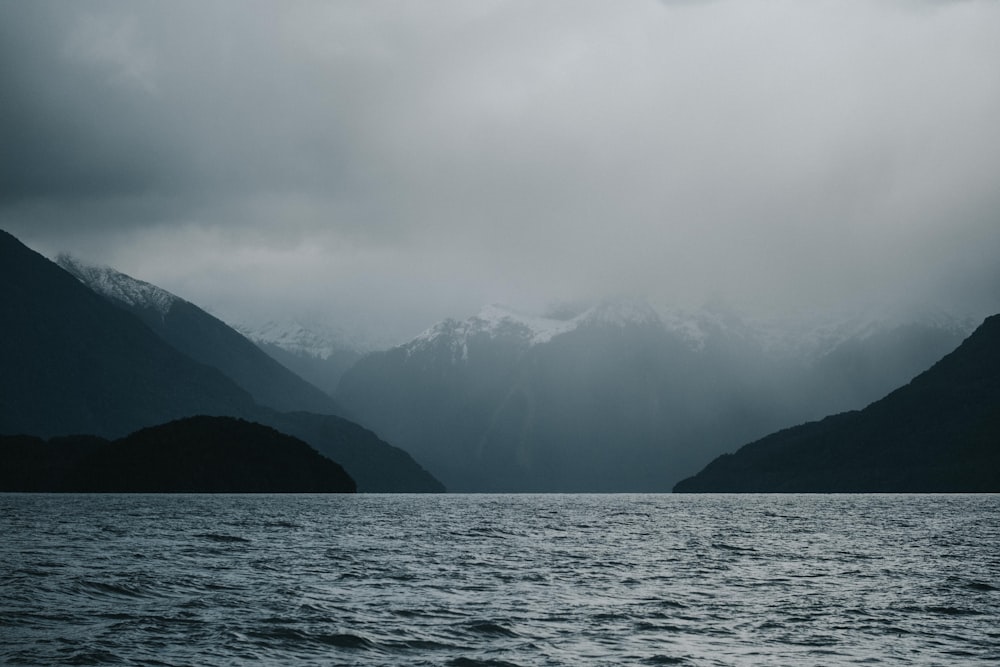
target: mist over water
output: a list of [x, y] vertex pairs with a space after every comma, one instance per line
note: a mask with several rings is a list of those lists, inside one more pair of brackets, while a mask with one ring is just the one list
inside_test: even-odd
[[1000, 533], [998, 496], [703, 496], [663, 495], [231, 496], [1, 495], [0, 505], [0, 664], [153, 664], [520, 665], [995, 664], [1000, 658]]

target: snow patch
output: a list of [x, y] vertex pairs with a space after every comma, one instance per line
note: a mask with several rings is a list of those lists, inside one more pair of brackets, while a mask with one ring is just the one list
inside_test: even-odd
[[621, 300], [605, 302], [585, 309], [574, 317], [564, 318], [527, 315], [498, 304], [487, 305], [478, 314], [463, 321], [449, 319], [437, 324], [402, 346], [408, 356], [433, 348], [449, 350], [454, 362], [468, 360], [469, 340], [475, 336], [487, 336], [492, 339], [504, 338], [526, 347], [550, 343], [561, 335], [585, 327], [655, 327], [674, 337], [693, 352], [703, 352], [711, 345], [737, 346], [776, 358], [799, 360], [819, 358], [849, 340], [862, 340], [902, 325], [917, 324], [968, 334], [975, 328], [975, 322], [939, 312], [916, 315], [909, 313], [890, 313], [884, 308], [851, 313], [811, 312], [796, 312], [777, 317], [748, 317], [733, 309], [720, 306], [709, 306], [696, 310], [656, 308], [641, 300]]
[[59, 254], [56, 259], [56, 263], [94, 291], [110, 299], [132, 307], [152, 308], [164, 317], [176, 302], [183, 300], [166, 290], [118, 271], [110, 267], [88, 265], [67, 254]]
[[300, 317], [286, 320], [266, 320], [262, 322], [244, 321], [230, 324], [233, 328], [258, 345], [266, 344], [276, 346], [294, 354], [322, 359], [326, 359], [339, 352], [368, 352], [380, 348], [369, 340], [356, 336], [352, 336], [340, 328], [324, 323], [315, 318]]
[[658, 315], [648, 304], [636, 302], [609, 302], [592, 307], [569, 319], [562, 319], [524, 314], [499, 304], [492, 304], [485, 307], [476, 315], [463, 321], [448, 319], [428, 329], [403, 346], [408, 357], [417, 352], [439, 345], [446, 345], [451, 349], [453, 361], [464, 361], [468, 359], [468, 341], [475, 336], [487, 336], [491, 339], [505, 338], [525, 347], [547, 344], [557, 337], [585, 326], [607, 326], [620, 327], [636, 325], [664, 326]]

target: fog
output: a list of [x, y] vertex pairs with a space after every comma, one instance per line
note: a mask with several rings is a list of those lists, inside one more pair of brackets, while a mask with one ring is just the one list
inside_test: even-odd
[[401, 339], [446, 316], [465, 317], [491, 301], [535, 311], [552, 302], [629, 295], [685, 307], [721, 299], [752, 312], [901, 300], [980, 316], [1000, 310], [1000, 75], [1000, 5], [990, 2], [819, 1], [609, 2], [24, 2], [0, 0], [0, 225], [46, 255], [66, 251], [158, 284], [231, 320], [319, 313], [354, 327]]

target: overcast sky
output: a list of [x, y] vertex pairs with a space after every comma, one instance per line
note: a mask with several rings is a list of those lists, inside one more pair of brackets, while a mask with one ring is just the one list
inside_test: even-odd
[[839, 304], [872, 297], [923, 300], [981, 313], [1000, 311], [1000, 2], [734, 0], [709, 2], [484, 0], [280, 2], [0, 1], [0, 225], [46, 255], [65, 250], [158, 284], [231, 319], [312, 311], [409, 335], [446, 316], [464, 317], [493, 301], [532, 311], [552, 301], [634, 294], [688, 307], [719, 298], [749, 310]]

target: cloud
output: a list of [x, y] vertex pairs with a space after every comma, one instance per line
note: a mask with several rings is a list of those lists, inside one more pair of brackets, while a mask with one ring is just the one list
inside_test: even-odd
[[871, 293], [913, 294], [997, 310], [1000, 197], [994, 183], [1000, 168], [1000, 82], [996, 3], [814, 2], [455, 2], [0, 3], [0, 79], [9, 102], [0, 109], [0, 224], [45, 251], [74, 250], [223, 309], [321, 308], [418, 329], [445, 315], [462, 316], [489, 300], [536, 307], [548, 301], [634, 292], [685, 305], [719, 295], [754, 308], [852, 300]]

